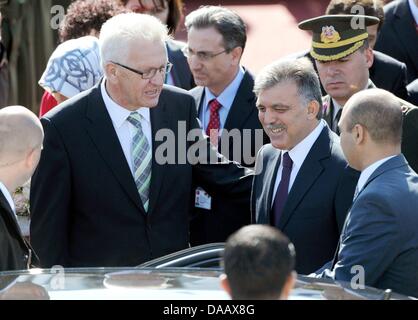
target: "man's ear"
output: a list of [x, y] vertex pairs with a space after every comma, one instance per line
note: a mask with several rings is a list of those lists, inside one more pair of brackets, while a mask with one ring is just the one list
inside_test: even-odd
[[106, 80], [111, 82], [115, 82], [117, 79], [117, 75], [118, 71], [116, 66], [115, 65], [111, 63], [107, 63], [105, 66], [105, 70]]
[[26, 154], [25, 163], [25, 167], [31, 170], [33, 168], [37, 166], [38, 159], [37, 154], [37, 148], [34, 148]]
[[356, 124], [353, 129], [352, 132], [352, 133], [354, 136], [354, 140], [357, 145], [361, 144], [364, 142], [366, 133], [365, 128], [360, 124]]
[[239, 65], [243, 52], [243, 49], [240, 47], [234, 47], [236, 48], [232, 49], [231, 54], [233, 58], [233, 64], [235, 65]]
[[290, 275], [288, 277], [286, 281], [282, 290], [281, 299], [283, 300], [287, 300], [290, 294], [290, 293], [294, 287], [297, 277], [297, 273], [294, 271], [292, 271]]
[[220, 280], [221, 286], [224, 290], [225, 291], [229, 294], [230, 297], [232, 297], [231, 292], [231, 290], [228, 279], [227, 278], [226, 274], [222, 274], [220, 277]]
[[374, 55], [373, 50], [369, 47], [365, 49], [365, 54], [367, 67], [369, 68], [373, 65], [374, 59]]

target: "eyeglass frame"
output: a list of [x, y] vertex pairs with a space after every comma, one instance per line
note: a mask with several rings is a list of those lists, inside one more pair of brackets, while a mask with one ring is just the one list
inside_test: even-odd
[[[193, 55], [197, 55], [195, 56], [201, 61], [208, 61], [219, 55], [223, 53], [228, 53], [232, 51], [232, 49], [225, 49], [222, 51], [218, 53], [214, 53], [202, 51], [197, 52], [190, 54], [190, 48], [186, 46], [181, 49], [184, 55], [188, 58], [189, 58]], [[203, 56], [201, 55], [207, 55], [205, 56], [201, 57]]]
[[[113, 61], [109, 61], [112, 63], [128, 70], [141, 76], [142, 79], [147, 80], [151, 79], [158, 73], [156, 72], [161, 72], [160, 70], [163, 68], [165, 68], [164, 73], [165, 74], [171, 73], [170, 72], [171, 70], [173, 66], [174, 65], [170, 62], [168, 60], [165, 66], [165, 67], [155, 68], [149, 69], [151, 70], [147, 72], [143, 72], [127, 66], [123, 64]], [[147, 73], [151, 73], [152, 75], [144, 77], [145, 73], [146, 75]]]

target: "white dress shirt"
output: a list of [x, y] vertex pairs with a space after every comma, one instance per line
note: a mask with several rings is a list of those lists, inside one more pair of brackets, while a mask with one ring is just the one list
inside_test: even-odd
[[[111, 98], [108, 94], [105, 87], [105, 80], [103, 80], [101, 84], [101, 91], [104, 102], [111, 119], [112, 123], [117, 135], [130, 169], [133, 175], [133, 165], [131, 155], [131, 143], [137, 129], [129, 122], [127, 120], [132, 111], [129, 110], [119, 105], [114, 101]], [[146, 107], [139, 107], [135, 112], [139, 113], [141, 117], [141, 122], [142, 130], [148, 141], [151, 151], [152, 149], [152, 135], [150, 117], [150, 110]]]
[[281, 152], [281, 157], [280, 166], [279, 166], [275, 183], [274, 188], [271, 206], [272, 207], [274, 202], [275, 196], [281, 179], [283, 168], [283, 153], [288, 152], [291, 159], [292, 159], [293, 163], [289, 184], [289, 193], [298, 173], [313, 145], [316, 141], [321, 133], [324, 127], [326, 127], [326, 122], [322, 119], [314, 130], [306, 137], [294, 147], [290, 151], [286, 150], [278, 150], [278, 152]]
[[2, 193], [6, 199], [10, 207], [15, 215], [16, 215], [16, 211], [13, 199], [11, 195], [5, 185], [0, 181], [0, 189]]

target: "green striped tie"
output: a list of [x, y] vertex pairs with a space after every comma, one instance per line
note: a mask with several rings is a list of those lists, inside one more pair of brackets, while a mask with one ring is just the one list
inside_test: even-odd
[[149, 192], [151, 177], [151, 152], [149, 144], [147, 139], [145, 135], [142, 130], [141, 121], [140, 123], [141, 116], [136, 112], [132, 112], [127, 119], [136, 129], [134, 136], [131, 143], [131, 154], [133, 166], [134, 177], [137, 188], [146, 213], [148, 211], [149, 201]]

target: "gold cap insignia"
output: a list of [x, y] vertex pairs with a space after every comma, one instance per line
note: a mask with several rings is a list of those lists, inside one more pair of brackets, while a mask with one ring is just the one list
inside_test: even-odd
[[334, 26], [323, 26], [322, 29], [321, 38], [321, 42], [326, 43], [333, 43], [338, 42], [341, 38], [339, 34], [335, 29]]

